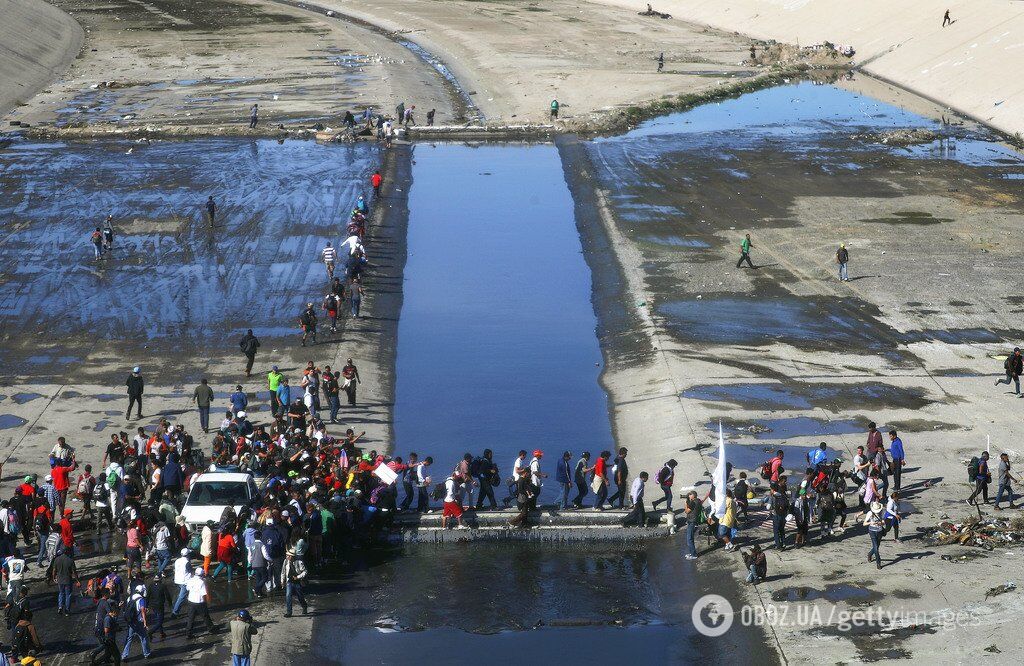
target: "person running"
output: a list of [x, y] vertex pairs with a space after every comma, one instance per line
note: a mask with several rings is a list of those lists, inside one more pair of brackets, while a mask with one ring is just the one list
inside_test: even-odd
[[672, 488], [674, 477], [674, 471], [678, 464], [675, 459], [669, 459], [663, 466], [656, 476], [656, 480], [663, 493], [664, 497], [655, 499], [652, 503], [652, 510], [656, 508], [659, 503], [665, 502], [667, 511], [672, 514]]
[[753, 264], [749, 256], [751, 248], [753, 247], [751, 240], [751, 236], [748, 232], [741, 242], [740, 247], [741, 253], [735, 268], [740, 268], [745, 260], [751, 269], [757, 268]]
[[251, 106], [249, 114], [250, 118], [249, 128], [254, 129], [257, 127], [259, 110], [258, 103], [255, 103]]
[[849, 252], [845, 245], [842, 243], [836, 253], [836, 261], [839, 266], [839, 279], [842, 281], [849, 281], [848, 272]]
[[207, 200], [205, 204], [207, 215], [208, 225], [213, 226], [215, 222], [216, 211], [217, 207], [213, 197], [210, 195]]
[[327, 242], [325, 247], [322, 251], [322, 261], [324, 262], [329, 281], [334, 277], [334, 272], [337, 255], [337, 253], [331, 242]]
[[251, 376], [252, 369], [257, 351], [260, 346], [260, 342], [254, 334], [252, 329], [248, 329], [247, 332], [240, 341], [239, 345], [242, 352], [247, 359], [246, 363], [245, 374], [247, 377]]
[[382, 181], [382, 177], [378, 169], [371, 177], [371, 184], [373, 188], [374, 197], [379, 197], [381, 189]]
[[127, 393], [129, 400], [127, 409], [125, 415], [125, 420], [130, 420], [130, 414], [134, 405], [136, 408], [136, 420], [142, 419], [142, 398], [144, 391], [144, 380], [139, 366], [135, 366], [126, 380]]
[[1024, 370], [1024, 357], [1019, 347], [1015, 347], [1013, 351], [1004, 362], [1005, 379], [996, 380], [995, 385], [1005, 384], [1009, 385], [1012, 381], [1015, 387], [1015, 394], [1020, 395], [1020, 377]]
[[313, 302], [308, 302], [306, 307], [300, 315], [299, 320], [300, 326], [303, 332], [301, 346], [306, 347], [307, 338], [311, 338], [313, 346], [316, 344], [316, 339], [317, 317], [313, 307]]

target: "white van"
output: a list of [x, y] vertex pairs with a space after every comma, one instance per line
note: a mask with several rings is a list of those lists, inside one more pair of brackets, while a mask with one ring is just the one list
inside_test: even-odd
[[215, 471], [200, 474], [193, 482], [181, 514], [190, 526], [203, 526], [209, 521], [219, 522], [225, 508], [231, 505], [238, 514], [260, 494], [252, 475], [247, 473], [219, 472]]

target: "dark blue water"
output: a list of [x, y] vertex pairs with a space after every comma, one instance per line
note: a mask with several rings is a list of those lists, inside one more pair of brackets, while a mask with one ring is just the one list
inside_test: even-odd
[[[304, 302], [322, 297], [324, 285], [319, 253], [326, 241], [341, 242], [345, 230], [341, 226], [359, 193], [367, 191], [369, 175], [380, 164], [377, 148], [368, 144], [323, 146], [310, 141], [209, 139], [179, 142], [16, 143], [0, 153], [0, 216], [8, 226], [0, 251], [0, 329], [13, 335], [33, 335], [33, 344], [65, 344], [67, 336], [153, 343], [179, 348], [191, 345], [237, 349], [237, 338], [250, 326], [267, 337], [295, 334], [294, 322]], [[109, 214], [114, 216], [115, 246], [113, 256], [96, 262], [89, 235]], [[211, 230], [202, 217], [208, 194], [218, 202], [218, 222]]]
[[598, 383], [602, 360], [595, 333], [590, 272], [584, 260], [558, 153], [553, 146], [468, 147], [459, 145], [419, 146], [415, 147], [403, 308], [399, 323], [395, 412], [395, 453], [405, 456], [410, 451], [435, 457], [434, 480], [442, 480], [465, 451], [477, 454], [485, 447], [493, 449], [503, 476], [508, 476], [517, 450], [543, 449], [547, 471], [552, 474], [560, 452], [612, 448], [606, 395]]

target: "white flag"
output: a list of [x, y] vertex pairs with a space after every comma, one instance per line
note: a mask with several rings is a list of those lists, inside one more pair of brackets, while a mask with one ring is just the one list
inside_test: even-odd
[[719, 427], [719, 444], [718, 463], [713, 474], [713, 486], [715, 490], [714, 514], [720, 519], [726, 514], [727, 470], [727, 463], [724, 439], [721, 421]]

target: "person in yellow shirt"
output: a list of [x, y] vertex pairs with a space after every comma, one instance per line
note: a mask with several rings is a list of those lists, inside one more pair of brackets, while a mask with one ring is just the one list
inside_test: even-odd
[[730, 551], [735, 549], [733, 542], [736, 535], [736, 504], [731, 490], [726, 490], [726, 508], [724, 516], [719, 521], [718, 535], [725, 543], [725, 550]]

